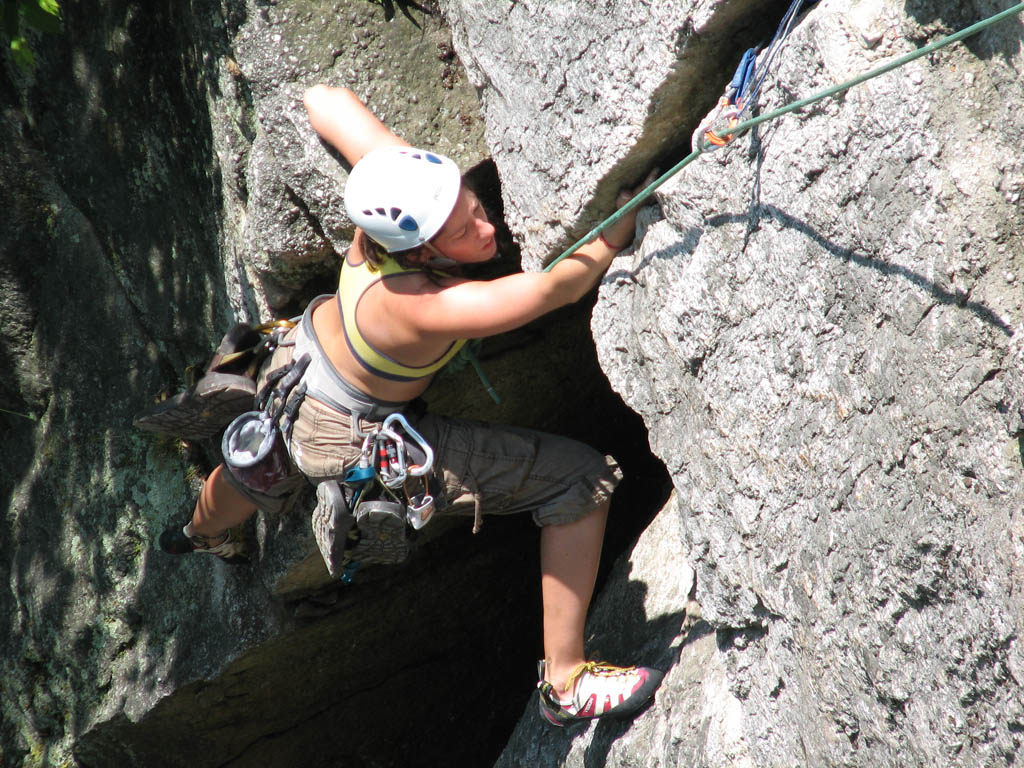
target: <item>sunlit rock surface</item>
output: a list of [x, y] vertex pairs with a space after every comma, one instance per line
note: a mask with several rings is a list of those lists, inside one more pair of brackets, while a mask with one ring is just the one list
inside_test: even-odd
[[711, 92], [717, 97], [742, 51], [774, 24], [776, 3], [757, 3], [746, 0], [671, 3], [622, 0], [596, 3], [495, 0], [444, 0], [441, 5], [452, 24], [455, 44], [480, 95], [488, 145], [502, 177], [505, 207], [509, 225], [524, 251], [524, 268], [538, 269], [609, 213], [620, 187], [638, 184], [650, 168], [687, 145], [693, 125], [705, 113]]
[[[1019, 405], [1022, 249], [1022, 120], [1020, 18], [795, 115], [763, 126], [725, 150], [699, 160], [661, 190], [638, 249], [617, 259], [603, 284], [593, 323], [603, 369], [649, 426], [652, 446], [674, 477], [687, 560], [696, 568], [697, 599], [719, 638], [711, 669], [722, 669], [718, 715], [702, 706], [679, 712], [673, 678], [634, 728], [670, 730], [679, 719], [696, 719], [707, 727], [682, 744], [654, 738], [616, 756], [608, 765], [672, 765], [681, 753], [700, 765], [995, 765], [1015, 762], [1024, 721], [1021, 579], [1024, 527]], [[764, 111], [852, 77], [998, 9], [987, 3], [857, 4], [823, 2], [796, 29], [762, 101]], [[718, 739], [726, 709], [736, 748], [724, 751]], [[568, 764], [583, 764], [586, 739], [575, 743]]]
[[[261, 318], [331, 284], [350, 229], [337, 206], [345, 174], [304, 124], [298, 97], [311, 82], [350, 83], [409, 140], [454, 155], [465, 168], [494, 152], [510, 224], [534, 269], [574, 232], [607, 213], [615, 190], [664, 153], [677, 158], [694, 126], [719, 95], [743, 46], [774, 30], [776, 16], [734, 1], [667, 9], [624, 3], [589, 5], [444, 3], [485, 108], [487, 147], [441, 27], [381, 22], [379, 5], [193, 2], [188, 16], [162, 5], [66, 3], [66, 37], [40, 39], [36, 73], [0, 73], [0, 341], [4, 520], [0, 526], [0, 613], [10, 628], [0, 643], [0, 762], [16, 766], [405, 765], [469, 764], [486, 752], [504, 766], [1001, 765], [1017, 759], [1024, 718], [1021, 690], [1022, 425], [1024, 349], [1021, 345], [1022, 27], [1019, 18], [739, 139], [666, 183], [642, 218], [639, 245], [612, 264], [591, 321], [604, 374], [650, 429], [650, 445], [669, 468], [676, 493], [630, 552], [603, 576], [586, 637], [597, 657], [668, 669], [654, 703], [634, 720], [551, 731], [538, 717], [531, 669], [539, 651], [536, 534], [529, 522], [489, 522], [475, 539], [464, 527], [428, 543], [408, 568], [367, 574], [353, 589], [325, 588], [303, 515], [258, 519], [248, 530], [257, 566], [239, 570], [196, 558], [176, 561], [152, 550], [157, 533], [186, 515], [197, 486], [179, 446], [133, 432], [130, 417], [204, 358], [231, 320]], [[821, 1], [803, 16], [764, 91], [763, 111], [860, 73], [996, 10], [989, 2]], [[532, 424], [567, 430], [602, 447], [613, 427], [596, 372], [562, 312], [513, 341], [487, 366], [514, 382], [503, 407]], [[433, 402], [490, 418], [467, 375], [445, 383]], [[613, 525], [629, 525], [630, 508], [615, 511]]]

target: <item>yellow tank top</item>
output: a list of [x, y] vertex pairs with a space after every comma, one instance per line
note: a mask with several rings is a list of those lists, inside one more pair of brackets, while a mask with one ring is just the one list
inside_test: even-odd
[[392, 259], [386, 259], [378, 270], [372, 272], [366, 263], [352, 264], [347, 254], [340, 273], [338, 295], [342, 327], [348, 346], [353, 355], [368, 372], [385, 379], [397, 381], [415, 381], [436, 373], [454, 357], [465, 344], [467, 340], [457, 340], [439, 357], [431, 363], [421, 366], [409, 366], [397, 361], [375, 348], [361, 333], [356, 320], [356, 310], [366, 291], [380, 281], [403, 275], [424, 272], [419, 269], [404, 268]]

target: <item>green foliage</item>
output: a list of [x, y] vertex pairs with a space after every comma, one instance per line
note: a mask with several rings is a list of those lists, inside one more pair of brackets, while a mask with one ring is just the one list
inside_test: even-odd
[[55, 34], [61, 32], [61, 16], [59, 0], [0, 0], [0, 31], [10, 39], [11, 54], [17, 64], [23, 69], [31, 69], [34, 65], [34, 58], [23, 32], [26, 26], [44, 33]]

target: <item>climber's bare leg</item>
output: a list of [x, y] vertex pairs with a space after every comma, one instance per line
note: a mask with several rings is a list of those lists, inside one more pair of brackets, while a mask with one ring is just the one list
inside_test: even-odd
[[609, 504], [606, 502], [586, 516], [571, 523], [543, 527], [541, 533], [541, 560], [543, 611], [543, 633], [547, 678], [561, 695], [572, 670], [584, 661], [583, 635], [586, 616], [594, 588], [602, 547]]
[[214, 469], [204, 484], [197, 501], [191, 521], [191, 532], [209, 538], [218, 538], [227, 530], [243, 523], [258, 509], [228, 482], [222, 474], [227, 471], [223, 464]]

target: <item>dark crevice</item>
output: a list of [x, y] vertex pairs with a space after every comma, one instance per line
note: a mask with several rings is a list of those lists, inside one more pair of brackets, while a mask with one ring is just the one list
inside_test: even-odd
[[290, 187], [286, 187], [286, 194], [288, 199], [301, 213], [304, 219], [317, 235], [324, 244], [324, 249], [331, 249], [330, 241], [323, 229], [318, 218], [313, 215], [305, 201]]

